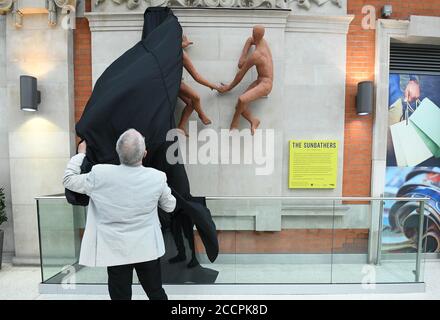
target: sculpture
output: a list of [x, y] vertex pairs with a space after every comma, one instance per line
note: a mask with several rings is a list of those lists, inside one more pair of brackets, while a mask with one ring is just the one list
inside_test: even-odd
[[[219, 249], [216, 228], [209, 209], [198, 200], [194, 200], [190, 192], [190, 187], [184, 164], [180, 163], [171, 164], [167, 159], [167, 151], [174, 142], [167, 140], [167, 135], [170, 130], [175, 128], [174, 115], [183, 70], [182, 51], [182, 29], [171, 8], [147, 8], [144, 14], [144, 23], [141, 40], [110, 64], [97, 80], [80, 120], [75, 127], [78, 137], [87, 141], [86, 157], [81, 167], [83, 173], [89, 172], [95, 163], [119, 164], [119, 159], [114, 147], [118, 136], [128, 128], [135, 128], [145, 137], [148, 153], [143, 162], [143, 166], [155, 168], [166, 173], [168, 183], [177, 201], [176, 214], [188, 216], [192, 224], [196, 225], [210, 261], [216, 260]], [[66, 190], [66, 197], [69, 204], [88, 205], [88, 197]]]
[[5, 14], [12, 10], [13, 4], [13, 0], [0, 0], [0, 14]]
[[[204, 112], [201, 106], [201, 102], [199, 94], [197, 92], [184, 82], [182, 81], [180, 86], [179, 93], [179, 98], [185, 102], [185, 106], [182, 112], [181, 118], [178, 127], [187, 137], [188, 135], [185, 127], [191, 115], [194, 110], [196, 111], [203, 124], [207, 125], [211, 124], [211, 121]], [[220, 88], [218, 86], [210, 82], [201, 76], [197, 71], [191, 61], [188, 54], [183, 50], [183, 66], [193, 78], [197, 82], [213, 90], [214, 89], [218, 90]], [[193, 42], [189, 41], [185, 34], [182, 38], [182, 48], [184, 49], [193, 44]]]
[[[229, 8], [233, 7], [246, 8], [286, 8], [287, 6], [286, 1], [291, 2], [294, 0], [144, 0], [147, 2], [147, 6], [151, 7], [160, 6], [170, 6], [193, 7], [206, 7], [211, 8], [218, 7]], [[140, 3], [140, 0], [112, 0], [113, 3], [120, 5], [124, 2], [128, 3], [127, 4], [127, 8], [132, 10], [138, 7]], [[94, 5], [98, 6], [107, 0], [94, 0]]]
[[321, 6], [322, 6], [328, 2], [330, 1], [333, 4], [339, 7], [340, 8], [342, 7], [342, 3], [341, 0], [297, 0], [297, 5], [302, 8], [309, 10], [311, 8], [311, 4], [310, 1], [312, 1], [316, 3], [316, 5]]
[[[230, 130], [238, 129], [241, 115], [250, 122], [252, 135], [253, 136], [261, 121], [253, 116], [248, 107], [250, 103], [269, 94], [271, 92], [273, 84], [273, 63], [271, 51], [264, 37], [265, 32], [265, 28], [260, 25], [253, 26], [253, 35], [246, 40], [238, 65], [239, 69], [233, 81], [229, 84], [222, 84], [218, 91], [222, 93], [232, 90], [235, 86], [239, 84], [249, 69], [255, 66], [258, 74], [257, 80], [254, 81], [239, 98], [236, 105], [236, 110], [231, 123]], [[253, 44], [255, 48], [253, 53], [249, 54], [249, 50]]]
[[35, 8], [31, 4], [24, 1], [4, 0], [0, 0], [0, 15], [6, 14], [12, 12], [14, 19], [15, 28], [21, 28], [23, 25], [23, 17], [26, 15], [32, 14], [35, 10], [39, 12], [40, 8], [44, 12], [48, 14], [48, 22], [49, 26], [55, 26], [57, 23], [57, 8], [61, 9], [61, 15], [66, 15], [67, 19], [62, 19], [62, 27], [66, 29], [68, 28], [75, 29], [76, 9], [78, 2], [77, 0], [47, 0], [40, 4], [35, 4]]
[[[270, 9], [279, 8], [287, 8], [292, 7], [291, 3], [296, 1], [298, 7], [309, 10], [311, 7], [311, 1], [315, 3], [319, 6], [322, 6], [328, 2], [329, 2], [341, 8], [342, 6], [342, 0], [145, 0], [145, 1], [149, 7], [162, 6], [192, 7], [196, 8], [200, 7], [213, 8], [219, 7], [228, 8], [236, 7], [241, 8], [266, 8]], [[139, 6], [141, 1], [139, 0], [112, 0], [113, 3], [120, 5], [125, 1], [129, 10], [133, 10]], [[107, 0], [94, 0], [95, 7], [106, 1]], [[2, 0], [5, 1], [13, 1], [11, 0]]]

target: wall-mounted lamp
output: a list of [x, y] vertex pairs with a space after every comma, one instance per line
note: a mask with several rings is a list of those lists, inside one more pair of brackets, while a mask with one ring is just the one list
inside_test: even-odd
[[393, 12], [393, 6], [391, 5], [385, 5], [382, 9], [382, 17], [385, 18], [390, 18]]
[[20, 106], [21, 110], [26, 111], [37, 111], [39, 105], [41, 101], [41, 96], [40, 91], [37, 90], [37, 80], [35, 77], [22, 75], [20, 77]]
[[372, 81], [366, 81], [358, 83], [358, 89], [356, 99], [356, 106], [357, 114], [361, 116], [371, 114], [373, 110], [374, 85]]

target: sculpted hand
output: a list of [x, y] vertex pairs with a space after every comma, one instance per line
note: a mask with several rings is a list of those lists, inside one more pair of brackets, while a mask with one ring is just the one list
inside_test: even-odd
[[78, 146], [78, 153], [82, 153], [85, 154], [86, 152], [87, 145], [85, 140], [81, 142]]
[[218, 87], [217, 90], [219, 93], [224, 93], [229, 91], [230, 89], [230, 85], [229, 85], [222, 83], [220, 84], [222, 85]]
[[211, 90], [215, 90], [219, 91], [220, 86], [215, 84], [210, 84], [209, 87]]
[[182, 43], [182, 48], [186, 48], [193, 44], [194, 43], [190, 41], [186, 41]]
[[415, 100], [419, 99], [421, 94], [420, 93], [420, 87], [418, 83], [416, 81], [412, 80], [408, 83], [408, 84], [405, 91], [405, 100], [408, 102], [412, 102]]
[[245, 60], [244, 59], [240, 59], [238, 63], [238, 68], [241, 69], [244, 64]]
[[194, 43], [191, 41], [184, 35], [182, 38], [182, 48], [186, 48]]

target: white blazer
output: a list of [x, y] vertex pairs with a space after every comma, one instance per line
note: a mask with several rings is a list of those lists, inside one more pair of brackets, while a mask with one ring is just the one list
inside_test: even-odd
[[86, 194], [90, 197], [85, 232], [82, 240], [79, 264], [87, 266], [116, 266], [154, 260], [164, 255], [165, 247], [157, 210], [158, 204], [165, 212], [171, 212], [175, 209], [176, 199], [171, 195], [171, 191], [167, 184], [165, 173], [152, 168], [148, 168], [141, 166], [133, 167], [122, 165], [112, 165], [102, 164], [94, 166], [89, 174], [80, 174], [80, 167], [85, 156], [84, 154], [76, 154], [69, 162], [63, 178], [64, 187], [75, 192]]

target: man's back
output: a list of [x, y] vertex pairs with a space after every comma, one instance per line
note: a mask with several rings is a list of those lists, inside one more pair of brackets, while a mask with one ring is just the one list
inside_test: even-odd
[[[93, 213], [97, 229], [96, 237], [97, 241], [96, 249], [98, 253], [96, 259], [96, 264], [109, 265], [116, 265], [129, 262], [134, 263], [149, 260], [153, 260], [164, 254], [163, 240], [158, 216], [157, 207], [160, 202], [163, 190], [167, 186], [165, 174], [155, 169], [141, 166], [132, 167], [123, 165], [95, 165], [92, 170], [94, 181], [90, 194], [89, 215]], [[88, 259], [80, 259], [80, 263], [86, 263]], [[166, 202], [161, 204], [166, 206]]]
[[144, 137], [134, 129], [127, 129], [115, 143], [121, 166], [103, 164], [95, 165], [89, 173], [82, 174], [81, 166], [86, 156], [87, 145], [85, 140], [78, 145], [78, 154], [72, 157], [68, 164], [63, 177], [63, 184], [65, 188], [74, 192], [85, 194], [90, 197], [85, 230], [81, 245], [79, 264], [92, 267], [96, 266], [107, 267], [109, 295], [113, 299], [131, 299], [132, 289], [133, 269], [137, 273], [139, 281], [150, 299], [168, 299], [162, 286], [160, 258], [166, 252], [157, 210], [158, 206], [168, 213], [174, 211], [176, 206], [176, 200], [167, 184], [165, 173], [151, 168], [142, 167], [142, 160], [147, 154]]
[[80, 154], [72, 158], [65, 173], [64, 180], [65, 187], [73, 191], [84, 193], [90, 196], [90, 200], [87, 215], [87, 224], [82, 243], [79, 264], [89, 266], [109, 266], [155, 260], [165, 253], [163, 239], [157, 209], [159, 205], [165, 212], [173, 212], [176, 202], [166, 181], [166, 175], [162, 172], [152, 168], [146, 168], [142, 166], [112, 165], [103, 164], [94, 166], [89, 174], [78, 175], [84, 155]]
[[[121, 165], [96, 165], [93, 169], [95, 178], [93, 191], [90, 195], [92, 201], [96, 207], [97, 211], [97, 217], [100, 223], [111, 224], [125, 223], [129, 220], [134, 222], [140, 219], [147, 222], [153, 218], [156, 212], [156, 208], [166, 181], [166, 177], [164, 173], [152, 168], [146, 168], [142, 166], [132, 167]], [[100, 214], [102, 212], [106, 214]]]

